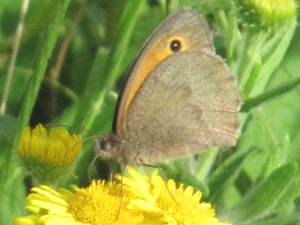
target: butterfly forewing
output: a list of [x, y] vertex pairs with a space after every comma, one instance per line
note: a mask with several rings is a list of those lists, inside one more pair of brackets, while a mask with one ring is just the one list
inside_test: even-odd
[[170, 42], [173, 40], [179, 39], [184, 42], [182, 51], [190, 50], [191, 49], [195, 50], [204, 48], [213, 50], [212, 40], [212, 36], [206, 22], [194, 11], [190, 9], [183, 9], [168, 17], [158, 28], [151, 37], [147, 40], [130, 70], [129, 74], [120, 98], [114, 123], [114, 130], [120, 137], [126, 132], [125, 128], [126, 116], [127, 118], [129, 108], [140, 88], [156, 66], [175, 53], [170, 50]]

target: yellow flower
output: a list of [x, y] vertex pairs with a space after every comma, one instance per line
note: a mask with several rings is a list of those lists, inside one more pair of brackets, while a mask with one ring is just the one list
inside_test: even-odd
[[156, 225], [184, 225], [226, 225], [217, 220], [214, 211], [208, 203], [200, 203], [201, 197], [201, 192], [194, 192], [192, 187], [185, 188], [181, 185], [177, 188], [174, 181], [170, 180], [166, 183], [162, 178], [155, 174], [149, 176], [144, 176], [131, 169], [130, 172], [131, 177], [123, 177], [124, 183], [118, 184], [113, 182], [93, 181], [89, 187], [81, 189], [73, 185], [72, 191], [62, 189], [57, 191], [45, 185], [38, 187], [32, 189], [32, 193], [27, 197], [27, 209], [31, 214], [28, 216], [16, 218], [16, 225], [28, 225], [33, 224], [46, 225], [87, 225]]
[[200, 202], [201, 198], [201, 192], [194, 190], [191, 186], [185, 187], [181, 184], [177, 188], [174, 180], [169, 180], [166, 182], [154, 172], [151, 176], [144, 176], [138, 173], [134, 169], [129, 169], [130, 178], [123, 178], [123, 182], [130, 192], [134, 194], [134, 198], [129, 201], [129, 208], [143, 211], [145, 218], [150, 221], [155, 219], [156, 221], [160, 220], [164, 224], [209, 225], [226, 225], [223, 223], [219, 222], [215, 215], [214, 210], [209, 203]]
[[38, 224], [73, 225], [82, 225], [86, 224], [95, 225], [108, 225], [112, 224], [129, 225], [141, 224], [143, 217], [141, 213], [136, 210], [131, 210], [127, 209], [128, 200], [131, 194], [125, 191], [121, 192], [121, 185], [116, 183], [99, 181], [93, 181], [89, 187], [81, 189], [73, 185], [73, 190], [71, 191], [64, 189], [57, 191], [45, 185], [38, 187], [32, 189], [32, 193], [27, 197], [27, 208], [31, 215], [24, 217], [20, 217], [16, 219], [16, 225]]
[[34, 129], [26, 128], [23, 133], [21, 138], [20, 147], [20, 153], [21, 157], [25, 160], [31, 160], [36, 161], [47, 164], [53, 166], [66, 166], [72, 163], [79, 153], [81, 146], [80, 136], [74, 135], [70, 135], [66, 129], [62, 128], [51, 128], [49, 132], [39, 123]]
[[246, 11], [243, 15], [248, 15], [252, 20], [252, 22], [255, 22], [263, 26], [274, 26], [285, 23], [285, 22], [289, 21], [294, 17], [296, 16], [296, 12], [297, 6], [295, 0], [249, 0], [247, 1], [242, 1], [245, 7]]
[[34, 129], [26, 128], [23, 132], [21, 137], [19, 150], [19, 154], [27, 171], [37, 180], [44, 182], [54, 179], [55, 180], [66, 172], [61, 170], [67, 170], [71, 165], [79, 154], [81, 146], [81, 141], [79, 136], [75, 135], [71, 135], [66, 129], [62, 128], [52, 128], [48, 131], [39, 123]]

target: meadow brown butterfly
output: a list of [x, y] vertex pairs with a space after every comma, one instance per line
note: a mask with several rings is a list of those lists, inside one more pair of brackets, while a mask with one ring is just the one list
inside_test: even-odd
[[176, 158], [197, 153], [214, 146], [227, 147], [235, 145], [239, 126], [238, 113], [240, 106], [240, 100], [236, 83], [234, 77], [222, 59], [214, 53], [211, 33], [207, 24], [196, 12], [190, 9], [182, 9], [167, 18], [147, 41], [137, 57], [131, 68], [125, 85], [119, 98], [115, 116], [112, 134], [96, 140], [95, 148], [98, 156], [114, 159], [123, 164], [143, 164]]

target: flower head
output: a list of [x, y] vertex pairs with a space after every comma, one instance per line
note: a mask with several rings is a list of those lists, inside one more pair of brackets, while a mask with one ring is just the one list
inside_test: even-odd
[[51, 128], [48, 132], [40, 123], [33, 129], [27, 128], [23, 131], [20, 142], [19, 153], [25, 167], [30, 174], [36, 179], [40, 181], [46, 182], [52, 178], [56, 180], [61, 175], [65, 173], [62, 170], [68, 169], [72, 164], [78, 155], [80, 151], [81, 145], [81, 141], [79, 136], [75, 135], [71, 135], [66, 129], [62, 128]]
[[93, 181], [89, 187], [81, 189], [75, 186], [72, 187], [72, 191], [63, 189], [57, 191], [45, 185], [33, 188], [31, 193], [27, 199], [27, 208], [31, 215], [29, 216], [17, 218], [16, 223], [18, 225], [35, 224], [52, 224], [75, 225], [83, 225], [87, 224], [92, 225], [105, 225], [114, 224], [131, 225], [140, 224], [143, 219], [142, 214], [136, 210], [131, 210], [127, 209], [128, 200], [131, 194], [125, 191], [121, 193], [121, 185], [115, 183], [99, 181]]
[[241, 1], [245, 11], [242, 13], [248, 18], [248, 22], [255, 24], [259, 24], [260, 26], [264, 26], [271, 27], [279, 25], [291, 20], [291, 19], [295, 17], [296, 13], [297, 6], [295, 0], [263, 0], [265, 1], [257, 0], [249, 0], [245, 1]]
[[225, 224], [218, 221], [218, 220], [215, 216], [214, 210], [209, 203], [201, 202], [201, 192], [194, 190], [191, 186], [185, 187], [181, 184], [177, 187], [175, 181], [170, 179], [166, 182], [158, 175], [154, 173], [150, 176], [144, 176], [129, 168], [129, 172], [132, 178], [123, 178], [125, 186], [136, 196], [129, 202], [129, 208], [136, 209], [143, 211], [146, 218], [158, 221], [159, 220], [164, 224], [179, 224], [208, 225], [206, 224], [215, 225]]
[[171, 225], [175, 224], [198, 225], [219, 225], [223, 224], [216, 219], [214, 211], [209, 203], [199, 203], [201, 199], [201, 193], [194, 191], [192, 187], [183, 187], [183, 185], [176, 186], [174, 181], [170, 180], [166, 183], [161, 177], [156, 174], [149, 176], [144, 176], [133, 170], [129, 169], [131, 177], [124, 177], [124, 183], [120, 184], [112, 182], [97, 181], [93, 181], [89, 187], [85, 188], [79, 188], [73, 185], [72, 190], [61, 189], [57, 191], [47, 186], [34, 187], [31, 194], [27, 197], [27, 208], [31, 215], [17, 218], [16, 225], [39, 224], [52, 224], [75, 225], [108, 225], [112, 224], [129, 225], [156, 225], [163, 224]]

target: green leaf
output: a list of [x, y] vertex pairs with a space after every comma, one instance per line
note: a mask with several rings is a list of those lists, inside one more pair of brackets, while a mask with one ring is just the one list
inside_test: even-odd
[[292, 181], [288, 187], [286, 188], [281, 196], [278, 200], [274, 208], [274, 209], [279, 210], [281, 210], [290, 206], [291, 205], [293, 206], [294, 204], [294, 200], [298, 197], [300, 196], [300, 182], [299, 171], [298, 169], [297, 175]]
[[277, 204], [279, 200], [286, 191], [292, 181], [295, 177], [297, 170], [297, 165], [294, 163], [290, 163], [284, 165], [273, 171], [267, 179], [251, 192], [250, 192], [235, 206], [227, 213], [226, 217], [230, 219], [234, 223], [238, 223], [242, 222], [244, 223], [248, 221], [257, 219], [269, 215]]
[[33, 75], [31, 78], [29, 86], [26, 92], [26, 95], [22, 106], [20, 112], [20, 130], [22, 130], [28, 123], [36, 100], [41, 84], [44, 77], [49, 58], [50, 58], [59, 34], [59, 29], [62, 24], [67, 8], [69, 4], [70, 0], [57, 0], [50, 3], [54, 5], [51, 17], [47, 26], [43, 32], [40, 39], [39, 47], [39, 51], [37, 55], [37, 59], [34, 65], [34, 70]]
[[14, 224], [13, 219], [22, 212], [24, 206], [25, 192], [23, 184], [22, 174], [20, 168], [16, 167], [17, 162], [9, 160], [12, 149], [12, 143], [14, 134], [18, 127], [19, 123], [17, 119], [12, 117], [8, 115], [1, 115], [0, 118], [0, 168], [2, 168], [0, 171], [0, 224]]
[[201, 180], [206, 180], [214, 164], [216, 158], [218, 154], [218, 149], [214, 148], [215, 149], [211, 149], [203, 153], [199, 154], [196, 164], [196, 177]]
[[15, 118], [9, 115], [0, 115], [0, 133], [10, 139], [12, 139], [12, 138], [18, 127], [19, 123], [19, 121]]
[[[266, 57], [268, 58], [264, 59], [262, 68], [260, 70], [256, 80], [255, 79], [255, 84], [253, 84], [251, 90], [249, 90], [249, 95], [247, 92], [247, 96], [257, 96], [257, 95], [262, 93], [264, 90], [269, 81], [271, 76], [274, 71], [278, 66], [283, 58], [294, 34], [295, 29], [297, 24], [296, 19], [289, 24], [284, 26], [284, 27], [285, 28], [280, 31], [276, 31], [274, 38], [276, 38], [276, 36], [282, 36], [281, 40], [278, 42], [268, 50], [271, 53]], [[275, 45], [276, 47], [277, 48], [273, 49]]]
[[1, 115], [0, 118], [0, 168], [6, 168], [1, 170], [0, 171], [0, 195], [2, 194], [1, 190], [6, 184], [8, 179], [11, 179], [12, 177], [10, 173], [15, 169], [16, 161], [11, 161], [9, 160], [11, 155], [12, 149], [12, 144], [14, 135], [18, 127], [19, 123], [17, 119], [12, 117], [8, 115]]
[[[290, 148], [290, 140], [288, 135], [286, 135], [286, 136], [282, 142], [282, 143], [275, 142], [275, 140], [270, 142], [271, 148], [273, 150], [269, 151], [269, 155], [268, 158], [264, 164], [263, 167], [256, 180], [256, 184], [257, 183], [263, 180], [268, 176], [269, 176], [271, 172], [278, 168], [280, 166], [286, 163], [287, 163], [287, 153]], [[269, 128], [269, 133], [270, 139], [272, 136], [273, 135], [268, 123], [265, 123], [265, 126]]]
[[250, 222], [242, 223], [244, 222], [242, 222], [237, 225], [299, 225], [300, 223], [300, 216], [298, 212], [296, 213], [291, 213], [283, 215], [277, 216], [267, 219], [257, 220]]
[[212, 173], [209, 179], [209, 187], [211, 195], [209, 199], [211, 203], [216, 203], [219, 199], [222, 194], [229, 185], [232, 184], [233, 180], [236, 178], [240, 171], [243, 166], [245, 160], [249, 155], [251, 153], [255, 151], [257, 149], [253, 148], [243, 152], [238, 152], [234, 154], [224, 161], [217, 169], [214, 173]]
[[253, 182], [253, 181], [249, 176], [245, 170], [241, 170], [241, 171], [238, 177], [235, 181], [235, 185], [237, 190], [240, 194], [242, 196], [244, 196], [249, 190]]
[[97, 93], [101, 92], [101, 86], [99, 90], [99, 84], [103, 84], [104, 80], [104, 75], [103, 71], [108, 55], [108, 51], [104, 48], [99, 48], [92, 64], [91, 70], [89, 72], [85, 90], [79, 101], [78, 108], [76, 111], [75, 117], [73, 123], [75, 128], [76, 127], [78, 132], [86, 133], [83, 126], [87, 126], [86, 123], [91, 123], [92, 121], [89, 116], [92, 113], [96, 110], [98, 111], [98, 107], [92, 107], [92, 103], [94, 103], [97, 99]]
[[133, 32], [134, 27], [144, 6], [145, 1], [128, 1], [123, 12], [116, 34], [117, 38], [110, 53], [105, 61], [105, 66], [100, 74], [100, 82], [96, 82], [98, 85], [97, 92], [91, 92], [95, 94], [95, 97], [89, 100], [88, 103], [83, 105], [88, 107], [83, 107], [79, 110], [77, 118], [75, 120], [74, 124], [79, 130], [83, 131], [83, 136], [85, 135], [87, 130], [92, 126], [99, 109], [101, 110], [106, 96], [120, 75], [120, 70], [121, 64], [124, 59], [126, 55], [127, 50], [130, 38]]
[[245, 100], [245, 102], [242, 107], [241, 110], [243, 112], [247, 112], [252, 109], [267, 101], [277, 97], [290, 91], [297, 87], [300, 83], [300, 77], [291, 80], [281, 85], [263, 93], [259, 95]]

